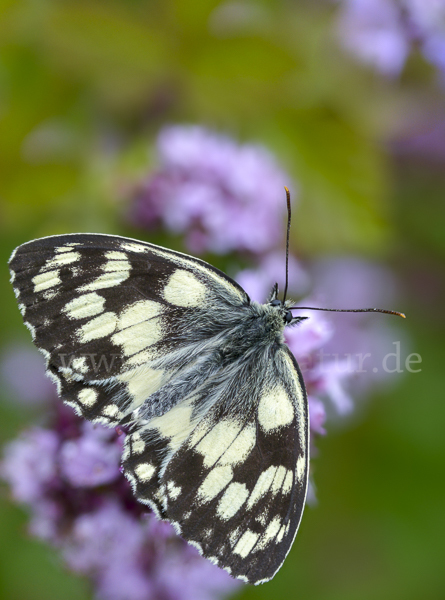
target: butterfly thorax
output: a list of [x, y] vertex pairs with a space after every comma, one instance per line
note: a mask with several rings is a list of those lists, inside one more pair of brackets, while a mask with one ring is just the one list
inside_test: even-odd
[[280, 347], [284, 342], [283, 332], [285, 325], [282, 311], [267, 304], [263, 305], [252, 301], [239, 319], [236, 325], [232, 322], [230, 328], [218, 340], [217, 351], [223, 362], [228, 363], [243, 357], [247, 359], [253, 354], [263, 353], [273, 346]]
[[284, 318], [285, 310], [281, 307], [272, 306], [271, 304], [260, 304], [253, 301], [250, 306], [251, 312], [253, 319], [253, 328], [257, 330], [260, 337], [265, 345], [284, 342], [283, 332], [286, 324]]

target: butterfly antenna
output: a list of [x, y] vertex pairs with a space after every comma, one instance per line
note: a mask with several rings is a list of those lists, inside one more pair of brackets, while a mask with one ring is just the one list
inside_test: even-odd
[[291, 222], [291, 212], [290, 193], [289, 189], [285, 186], [284, 187], [286, 194], [287, 205], [288, 219], [287, 227], [286, 250], [286, 270], [285, 287], [284, 291], [283, 304], [284, 304], [286, 299], [288, 286], [288, 269], [289, 247], [290, 226]]
[[384, 309], [373, 308], [355, 309], [335, 309], [327, 308], [309, 307], [295, 306], [290, 308], [290, 310], [295, 309], [316, 310], [321, 311], [344, 312], [375, 312], [395, 315], [404, 318], [406, 318], [405, 314], [397, 311], [393, 311]]

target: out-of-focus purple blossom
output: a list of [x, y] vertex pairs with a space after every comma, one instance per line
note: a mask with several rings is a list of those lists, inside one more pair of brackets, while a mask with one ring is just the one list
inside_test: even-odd
[[69, 566], [74, 570], [87, 574], [104, 572], [111, 566], [115, 567], [118, 563], [123, 562], [127, 567], [134, 561], [134, 556], [141, 552], [145, 541], [144, 530], [139, 521], [126, 511], [114, 500], [105, 500], [100, 507], [93, 511], [81, 514], [74, 523], [70, 537], [64, 549], [64, 556]]
[[62, 444], [60, 451], [60, 467], [62, 475], [67, 478], [70, 484], [76, 487], [93, 487], [111, 482], [120, 476], [119, 470], [122, 448], [117, 444], [109, 444], [113, 432], [99, 428], [93, 428], [89, 423], [85, 428], [85, 433], [76, 439], [68, 440]]
[[409, 158], [411, 157], [418, 162], [422, 161], [426, 161], [431, 164], [438, 164], [441, 168], [445, 160], [445, 120], [441, 118], [435, 120], [434, 117], [430, 121], [417, 126], [414, 131], [408, 132], [398, 139], [392, 142], [391, 147], [392, 152], [396, 155]]
[[354, 373], [356, 369], [354, 361], [349, 357], [340, 361], [336, 355], [335, 360], [323, 360], [323, 352], [320, 352], [319, 356], [321, 360], [314, 366], [309, 375], [307, 380], [307, 384], [312, 393], [317, 393], [328, 398], [332, 403], [339, 414], [343, 415], [351, 411], [353, 407], [353, 400], [343, 384], [343, 380], [351, 377]]
[[24, 344], [11, 344], [5, 348], [0, 361], [0, 375], [2, 387], [6, 391], [5, 398], [11, 397], [11, 401], [18, 401], [24, 404], [35, 405], [49, 402], [50, 398], [55, 397], [56, 393], [56, 389], [54, 384], [45, 374], [45, 361], [43, 356], [34, 348]]
[[[394, 342], [401, 342], [402, 350], [405, 354], [408, 344], [394, 317], [365, 313], [336, 313], [332, 318], [336, 333], [324, 344], [325, 361], [347, 359], [351, 361], [354, 374], [349, 383], [351, 394], [357, 399], [380, 382], [389, 383], [392, 374], [383, 369], [386, 354], [394, 352]], [[368, 307], [393, 308], [396, 296], [396, 287], [394, 278], [389, 269], [379, 264], [352, 257], [340, 257], [321, 260], [312, 267], [314, 289], [313, 293], [319, 304], [333, 308], [364, 308]]]
[[[291, 350], [299, 362], [304, 365], [310, 355], [325, 345], [332, 337], [334, 333], [334, 329], [332, 324], [325, 316], [313, 311], [301, 310], [293, 310], [294, 316], [307, 317], [307, 319], [296, 326], [285, 330], [285, 339]], [[314, 307], [317, 304], [313, 303]]]
[[[381, 304], [388, 305], [395, 301], [396, 293], [396, 284], [392, 272], [387, 268], [373, 261], [368, 261], [364, 259], [350, 256], [342, 256], [320, 259], [312, 265], [311, 270], [313, 285], [313, 294], [319, 303], [328, 303], [330, 308], [357, 308]], [[359, 319], [366, 319], [370, 315], [358, 314]], [[350, 315], [343, 314], [338, 316], [350, 319]]]
[[324, 426], [326, 419], [326, 412], [325, 407], [322, 401], [318, 397], [308, 395], [308, 400], [309, 406], [310, 426], [312, 431], [318, 434], [322, 435], [326, 435], [326, 429], [325, 431]]
[[229, 138], [198, 126], [171, 126], [163, 129], [157, 140], [160, 168], [145, 181], [135, 201], [132, 218], [138, 226], [154, 227], [160, 224], [171, 232], [184, 234], [187, 247], [194, 253], [210, 251], [223, 254], [234, 250], [261, 254], [273, 248], [281, 240], [283, 232], [283, 217], [286, 207], [284, 199], [284, 185], [289, 185], [290, 179], [279, 167], [269, 152], [260, 146], [250, 144], [240, 145]]
[[[243, 287], [249, 295], [251, 299], [261, 303], [265, 302], [271, 291], [274, 283], [278, 283], [280, 290], [284, 290], [285, 282], [285, 253], [281, 250], [271, 252], [261, 259], [258, 266], [254, 269], [245, 269], [237, 273], [236, 278], [237, 282]], [[296, 294], [301, 295], [305, 294], [308, 290], [309, 286], [309, 279], [308, 275], [295, 257], [289, 254], [289, 279], [292, 291]]]
[[29, 525], [29, 532], [34, 536], [40, 539], [58, 546], [60, 536], [59, 529], [65, 513], [65, 507], [55, 498], [47, 497], [43, 496], [37, 501], [32, 504], [31, 519]]
[[29, 430], [17, 439], [9, 443], [6, 447], [2, 471], [2, 475], [10, 484], [14, 498], [20, 502], [29, 503], [36, 502], [44, 496], [56, 477], [57, 472], [55, 460], [59, 442], [56, 432], [39, 428], [34, 428]]
[[17, 439], [6, 445], [0, 474], [9, 484], [15, 499], [27, 506], [31, 514], [30, 533], [58, 548], [70, 569], [93, 580], [97, 598], [101, 600], [162, 600], [169, 598], [177, 600], [216, 600], [236, 590], [242, 584], [201, 557], [197, 551], [177, 536], [172, 526], [158, 520], [135, 499], [128, 483], [121, 474], [119, 468], [123, 437], [104, 427], [85, 422], [61, 404], [57, 404], [55, 410], [56, 417], [51, 429], [35, 428], [27, 430]]
[[340, 0], [341, 5], [338, 23], [338, 34], [343, 45], [359, 59], [374, 66], [378, 71], [391, 76], [398, 75], [403, 68], [407, 58], [414, 46], [419, 46], [427, 60], [445, 72], [445, 0]]
[[343, 0], [338, 23], [338, 33], [341, 43], [360, 60], [371, 65], [384, 74], [392, 76], [397, 74], [402, 70], [409, 52], [409, 44], [401, 18], [399, 7], [391, 0]]

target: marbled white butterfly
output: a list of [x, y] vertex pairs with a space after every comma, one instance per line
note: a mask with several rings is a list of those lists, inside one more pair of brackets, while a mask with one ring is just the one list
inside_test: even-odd
[[227, 570], [232, 576], [254, 584], [270, 580], [280, 568], [294, 540], [302, 516], [308, 484], [309, 446], [308, 404], [303, 380], [297, 362], [283, 340], [284, 327], [298, 323], [305, 317], [292, 317], [291, 302], [278, 300], [276, 284], [266, 305], [251, 301], [245, 291], [228, 276], [200, 259], [133, 239], [103, 234], [71, 234], [46, 237], [25, 243], [14, 251], [10, 259], [11, 279], [23, 318], [37, 346], [46, 358], [48, 375], [53, 379], [64, 402], [86, 419], [114, 427], [124, 424], [128, 429], [123, 456], [123, 469], [138, 500], [151, 508], [158, 517], [172, 522], [177, 532], [212, 562]]

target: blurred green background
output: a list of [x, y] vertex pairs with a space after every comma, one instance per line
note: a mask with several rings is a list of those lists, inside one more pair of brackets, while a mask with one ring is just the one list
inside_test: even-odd
[[[307, 509], [297, 540], [281, 571], [272, 582], [258, 588], [243, 588], [242, 599], [365, 600], [369, 599], [438, 600], [445, 597], [445, 499], [444, 388], [445, 192], [444, 155], [413, 150], [408, 140], [445, 118], [445, 95], [432, 69], [414, 53], [400, 79], [388, 80], [355, 63], [337, 46], [332, 27], [334, 7], [330, 2], [276, 0], [240, 3], [129, 0], [122, 2], [107, 0], [3, 0], [0, 4], [0, 257], [1, 343], [27, 338], [8, 279], [7, 260], [14, 246], [38, 236], [84, 230], [140, 236], [122, 221], [130, 188], [152, 166], [147, 151], [164, 123], [200, 123], [233, 135], [236, 139], [264, 143], [275, 153], [300, 187], [291, 245], [301, 258], [348, 253], [378, 259], [393, 268], [402, 283], [399, 308], [409, 316], [402, 325], [412, 337], [412, 351], [422, 354], [422, 373], [405, 373], [392, 390], [373, 398], [362, 415], [343, 429], [328, 428], [328, 435], [319, 441], [319, 454], [314, 464], [319, 506]], [[26, 535], [26, 513], [10, 503], [4, 487], [0, 499], [0, 598], [7, 600], [84, 600], [92, 596], [87, 583], [66, 572], [56, 553]], [[0, 443], [12, 438], [35, 416], [5, 399], [0, 405]]]

